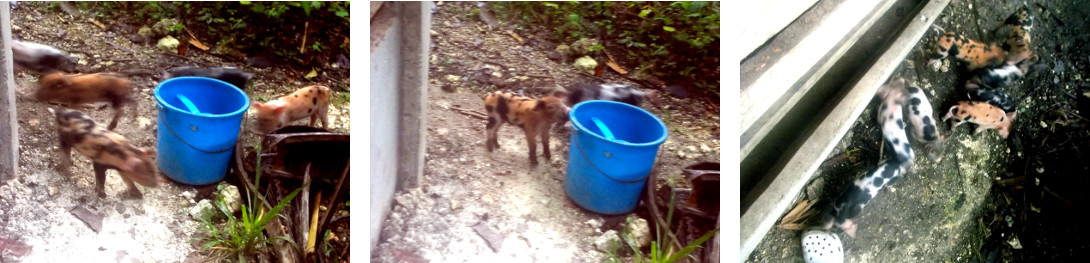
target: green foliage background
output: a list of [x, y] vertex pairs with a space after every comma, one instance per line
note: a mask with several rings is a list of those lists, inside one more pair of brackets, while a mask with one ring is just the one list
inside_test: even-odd
[[[180, 29], [187, 27], [210, 47], [220, 46], [250, 54], [261, 54], [272, 53], [284, 59], [306, 64], [312, 56], [321, 56], [327, 59], [341, 53], [349, 55], [349, 2], [306, 1], [288, 2], [260, 2], [254, 1], [218, 2], [204, 1], [198, 2], [170, 1], [166, 2], [78, 2], [82, 9], [99, 10], [92, 14], [101, 18], [116, 19], [124, 16], [143, 26], [150, 26], [166, 18], [175, 18], [185, 22], [172, 28], [172, 34], [177, 37], [186, 34]], [[304, 28], [307, 32], [306, 36], [305, 51], [301, 53]]]
[[614, 56], [623, 54], [660, 78], [687, 83], [718, 93], [719, 85], [719, 43], [720, 39], [719, 28], [720, 19], [719, 2], [689, 1], [665, 2], [588, 2], [567, 1], [563, 2], [492, 2], [498, 19], [517, 24], [516, 29], [524, 31], [542, 30], [553, 31], [556, 40], [569, 44], [581, 38], [598, 38]]

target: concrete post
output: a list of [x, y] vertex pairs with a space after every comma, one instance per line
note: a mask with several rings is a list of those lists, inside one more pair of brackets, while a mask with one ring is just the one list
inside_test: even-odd
[[401, 49], [401, 69], [399, 77], [399, 87], [400, 112], [398, 158], [399, 162], [397, 190], [403, 190], [417, 187], [422, 176], [425, 150], [425, 110], [427, 94], [428, 58], [430, 44], [431, 2], [398, 2], [400, 9], [399, 18], [403, 27], [400, 37]]
[[18, 139], [18, 127], [16, 118], [15, 91], [16, 86], [14, 81], [12, 52], [11, 45], [12, 41], [11, 29], [10, 2], [3, 2], [0, 6], [0, 183], [15, 178], [18, 164], [17, 160], [19, 144]]

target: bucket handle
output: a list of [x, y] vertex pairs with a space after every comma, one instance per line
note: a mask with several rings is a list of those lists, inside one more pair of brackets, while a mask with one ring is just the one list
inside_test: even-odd
[[187, 141], [176, 134], [165, 120], [161, 111], [158, 117], [162, 121], [164, 125], [163, 126], [167, 127], [168, 131], [182, 142], [188, 146], [198, 151], [212, 154], [225, 152], [234, 148], [235, 145], [233, 144], [222, 149], [214, 151], [208, 151], [200, 149], [188, 143]]
[[574, 139], [575, 144], [582, 157], [586, 160], [588, 164], [604, 176], [614, 181], [621, 183], [633, 183], [645, 180], [651, 175], [649, 174], [641, 178], [628, 181], [624, 180], [620, 180], [612, 177], [608, 175], [595, 166], [589, 159], [581, 148], [579, 144], [578, 139]]

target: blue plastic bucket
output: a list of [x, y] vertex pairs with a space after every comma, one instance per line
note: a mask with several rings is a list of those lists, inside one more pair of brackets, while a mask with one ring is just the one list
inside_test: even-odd
[[159, 111], [157, 153], [160, 170], [168, 177], [178, 182], [193, 185], [206, 185], [221, 181], [226, 175], [235, 145], [239, 137], [243, 118], [250, 105], [250, 99], [244, 92], [225, 82], [207, 77], [179, 77], [160, 82], [154, 92]]
[[[628, 213], [635, 209], [654, 163], [660, 146], [667, 138], [667, 129], [664, 123], [656, 117], [643, 109], [623, 103], [600, 100], [593, 100], [576, 104], [569, 113], [574, 131], [571, 137], [567, 175], [564, 183], [567, 194], [579, 206], [598, 213], [612, 215]], [[611, 134], [613, 139], [606, 138], [603, 134]]]

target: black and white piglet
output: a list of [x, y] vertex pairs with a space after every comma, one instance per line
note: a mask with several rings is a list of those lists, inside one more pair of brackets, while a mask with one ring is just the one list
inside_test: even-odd
[[966, 89], [987, 88], [999, 88], [1012, 85], [1021, 80], [1029, 71], [1031, 66], [1040, 60], [1038, 56], [1034, 55], [1033, 57], [1016, 63], [1009, 63], [999, 66], [978, 69], [973, 72], [973, 76], [965, 85]]
[[917, 141], [925, 144], [924, 148], [929, 157], [936, 162], [941, 162], [945, 138], [942, 134], [933, 113], [933, 109], [923, 90], [915, 86], [911, 86], [906, 89], [907, 99], [907, 105], [905, 110], [913, 135]]
[[861, 213], [866, 204], [876, 196], [881, 189], [895, 182], [906, 171], [903, 171], [902, 164], [895, 159], [891, 159], [882, 163], [877, 167], [869, 171], [862, 177], [858, 179], [830, 205], [830, 207], [823, 212], [819, 225], [826, 230], [834, 228], [839, 229], [849, 236], [854, 237], [858, 223], [855, 220]]
[[971, 101], [984, 101], [1003, 110], [1005, 113], [1013, 112], [1016, 108], [1017, 102], [1010, 97], [1009, 95], [997, 89], [983, 88], [978, 89], [969, 89], [967, 92], [967, 98]]
[[905, 92], [904, 88], [907, 82], [904, 79], [891, 81], [879, 89], [877, 93], [878, 97], [882, 99], [877, 117], [878, 122], [882, 129], [883, 136], [888, 144], [889, 148], [895, 153], [895, 159], [900, 163], [905, 164], [910, 166], [914, 159], [914, 154], [906, 134], [902, 108], [905, 103]]
[[615, 84], [598, 84], [581, 83], [568, 87], [567, 102], [569, 107], [584, 101], [595, 100], [610, 100], [629, 104], [638, 107], [645, 101], [650, 103], [656, 107], [660, 107], [660, 101], [656, 91], [641, 91], [633, 85]]
[[17, 67], [38, 72], [57, 71], [70, 72], [74, 64], [69, 56], [64, 52], [54, 47], [36, 43], [22, 41], [12, 40], [12, 50], [13, 62]]
[[254, 74], [232, 67], [205, 68], [191, 67], [178, 67], [170, 69], [163, 78], [164, 80], [179, 77], [189, 76], [206, 77], [220, 80], [233, 85], [241, 90], [246, 90], [248, 84], [253, 75]]

